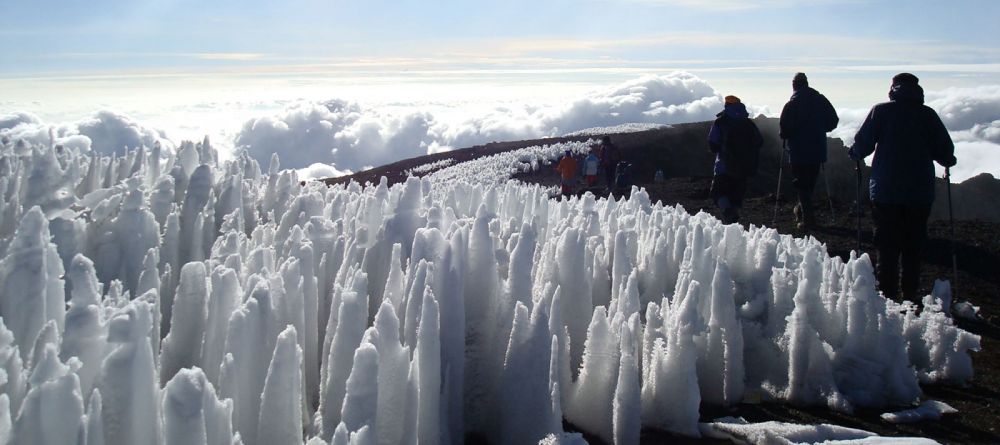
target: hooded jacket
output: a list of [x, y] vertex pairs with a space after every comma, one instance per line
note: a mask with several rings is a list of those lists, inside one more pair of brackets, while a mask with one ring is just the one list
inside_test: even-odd
[[759, 130], [749, 116], [744, 103], [731, 103], [725, 105], [724, 110], [718, 114], [711, 128], [708, 139], [710, 150], [716, 154], [714, 173], [718, 175], [723, 174], [736, 177], [749, 177], [755, 174], [758, 166], [759, 152], [760, 148], [763, 144], [763, 139]]
[[869, 187], [871, 200], [877, 203], [909, 205], [931, 205], [934, 199], [934, 161], [945, 167], [955, 166], [954, 146], [949, 134], [936, 112], [924, 104], [923, 89], [917, 83], [904, 83], [891, 86], [889, 94], [890, 101], [876, 105], [871, 110], [857, 133], [849, 154], [854, 160], [861, 160], [874, 153]]
[[783, 109], [779, 121], [781, 139], [787, 140], [790, 162], [796, 164], [819, 164], [827, 161], [827, 140], [826, 133], [836, 128], [839, 122], [839, 118], [834, 108], [827, 98], [814, 89], [808, 86], [797, 89]]

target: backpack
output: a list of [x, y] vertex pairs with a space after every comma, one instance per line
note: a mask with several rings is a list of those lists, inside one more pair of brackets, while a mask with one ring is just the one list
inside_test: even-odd
[[751, 119], [747, 118], [738, 119], [727, 116], [722, 116], [717, 120], [721, 133], [721, 148], [720, 157], [725, 167], [727, 174], [737, 177], [749, 177], [754, 175], [758, 169], [759, 153], [763, 140], [759, 130]]

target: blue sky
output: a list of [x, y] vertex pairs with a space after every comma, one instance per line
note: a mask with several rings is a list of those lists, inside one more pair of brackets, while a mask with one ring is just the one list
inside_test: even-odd
[[280, 70], [316, 72], [327, 70], [505, 68], [546, 69], [561, 67], [616, 68], [715, 68], [801, 66], [833, 69], [847, 66], [983, 64], [1000, 60], [1000, 35], [993, 30], [1000, 3], [992, 0], [947, 2], [935, 1], [730, 0], [536, 1], [473, 2], [463, 1], [329, 1], [293, 0], [284, 2], [242, 1], [97, 1], [7, 0], [0, 21], [0, 47], [7, 59], [0, 67], [0, 77], [24, 77], [111, 74], [227, 73], [237, 71], [262, 75]]

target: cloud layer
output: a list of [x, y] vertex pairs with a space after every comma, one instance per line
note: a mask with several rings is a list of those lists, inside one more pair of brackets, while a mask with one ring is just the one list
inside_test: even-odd
[[448, 120], [439, 119], [428, 111], [417, 109], [389, 113], [340, 100], [326, 102], [294, 105], [277, 115], [248, 120], [236, 137], [235, 145], [246, 150], [260, 162], [266, 162], [273, 153], [279, 153], [283, 167], [302, 168], [316, 162], [331, 164], [341, 170], [356, 170], [419, 155], [494, 141], [516, 140], [560, 135], [589, 128], [632, 123], [679, 123], [711, 119], [722, 105], [721, 95], [702, 79], [687, 73], [678, 72], [667, 75], [645, 76], [585, 95], [565, 103], [551, 105], [529, 104], [499, 107], [471, 116]]
[[18, 112], [5, 116], [0, 116], [0, 136], [12, 140], [22, 139], [41, 144], [48, 144], [50, 140], [50, 130], [55, 143], [70, 148], [82, 151], [88, 151], [92, 149], [104, 154], [123, 154], [126, 149], [135, 149], [142, 145], [150, 148], [158, 141], [166, 147], [174, 147], [173, 143], [167, 137], [165, 132], [147, 127], [122, 114], [102, 109], [89, 118], [74, 123], [53, 125], [46, 123], [36, 115], [25, 112]]
[[[225, 149], [245, 149], [264, 166], [269, 164], [272, 153], [279, 153], [282, 167], [299, 169], [303, 177], [335, 176], [416, 156], [495, 141], [519, 140], [561, 135], [597, 127], [612, 127], [624, 124], [666, 124], [710, 120], [722, 105], [721, 95], [704, 80], [682, 71], [669, 74], [639, 77], [559, 103], [510, 103], [485, 107], [480, 104], [469, 107], [476, 100], [432, 104], [392, 103], [385, 106], [369, 106], [345, 100], [318, 102], [292, 102], [279, 112], [268, 111], [237, 126], [224, 126], [233, 139], [213, 141]], [[951, 172], [958, 181], [986, 172], [1000, 178], [1000, 85], [986, 85], [973, 88], [954, 88], [927, 92], [927, 104], [938, 111], [955, 141], [959, 163]], [[0, 137], [48, 143], [50, 127], [58, 144], [84, 151], [92, 148], [103, 153], [121, 153], [125, 147], [150, 146], [159, 141], [169, 148], [179, 142], [168, 139], [165, 133], [120, 113], [103, 110], [74, 123], [48, 124], [32, 113], [19, 112], [0, 117]], [[832, 134], [850, 144], [868, 109], [838, 109], [842, 123]], [[768, 108], [754, 108], [753, 113], [767, 113]], [[217, 109], [217, 113], [234, 113], [228, 109]]]

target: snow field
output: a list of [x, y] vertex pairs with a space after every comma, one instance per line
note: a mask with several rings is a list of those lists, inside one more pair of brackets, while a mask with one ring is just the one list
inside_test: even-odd
[[[497, 443], [580, 443], [581, 437], [562, 432], [563, 419], [609, 443], [636, 444], [643, 426], [698, 437], [699, 404], [738, 404], [748, 390], [800, 405], [824, 405], [836, 410], [912, 404], [920, 396], [919, 382], [963, 382], [973, 377], [969, 352], [979, 348], [979, 338], [957, 328], [944, 313], [888, 302], [876, 292], [869, 257], [831, 258], [815, 239], [796, 239], [767, 228], [726, 226], [709, 215], [651, 203], [643, 190], [634, 190], [629, 200], [551, 200], [542, 188], [507, 181], [512, 172], [538, 168], [568, 150], [587, 150], [587, 142], [535, 147], [452, 165], [397, 186], [300, 184], [294, 171], [280, 171], [276, 157], [266, 174], [246, 155], [222, 165], [208, 142], [182, 144], [177, 154], [143, 149], [108, 159], [50, 147], [4, 145], [0, 164], [0, 443], [66, 444], [438, 444], [462, 443], [466, 434], [479, 433]], [[945, 300], [950, 292], [944, 282], [927, 301]]]

